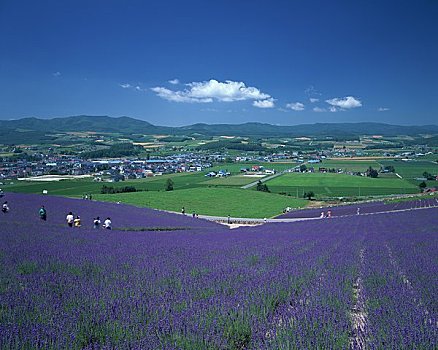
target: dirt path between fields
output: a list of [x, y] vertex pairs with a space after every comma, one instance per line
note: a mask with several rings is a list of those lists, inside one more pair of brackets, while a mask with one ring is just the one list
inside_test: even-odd
[[362, 277], [362, 272], [364, 268], [365, 255], [366, 249], [362, 248], [359, 254], [360, 264], [359, 273], [353, 285], [353, 296], [354, 304], [352, 309], [350, 312], [350, 316], [352, 324], [352, 334], [350, 337], [350, 349], [366, 349], [366, 339], [367, 317], [365, 302], [363, 294], [363, 289], [364, 289]]

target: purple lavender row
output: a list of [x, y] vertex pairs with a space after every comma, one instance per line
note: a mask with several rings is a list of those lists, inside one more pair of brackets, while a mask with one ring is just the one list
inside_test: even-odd
[[[352, 310], [359, 308], [367, 315], [363, 334], [368, 348], [386, 348], [395, 345], [430, 348], [436, 335], [430, 325], [419, 326], [413, 320], [424, 320], [424, 306], [436, 305], [437, 296], [422, 292], [413, 278], [411, 289], [403, 281], [401, 271], [411, 278], [404, 256], [398, 253], [404, 249], [412, 250], [409, 237], [415, 233], [417, 248], [406, 256], [411, 259], [424, 252], [431, 255], [431, 259], [422, 261], [433, 271], [438, 249], [431, 235], [438, 225], [437, 208], [417, 211], [304, 222], [271, 224], [234, 230], [214, 225], [178, 231], [161, 232], [113, 231], [103, 233], [85, 227], [73, 229], [49, 221], [28, 226], [20, 224], [10, 213], [4, 215], [1, 222], [0, 259], [4, 269], [0, 270], [0, 348], [25, 348], [49, 349], [54, 348], [93, 349], [127, 348], [162, 349], [224, 349], [349, 348], [359, 336], [355, 332]], [[421, 285], [428, 284], [436, 290], [436, 279], [423, 274]], [[359, 304], [355, 285], [359, 276], [363, 281]], [[404, 342], [400, 342], [402, 332], [414, 335]], [[175, 214], [175, 224], [181, 226], [178, 220], [190, 219]], [[390, 258], [386, 244], [391, 248], [397, 266]], [[398, 322], [382, 317], [382, 310]], [[361, 263], [361, 251], [366, 255]]]
[[[382, 218], [369, 223], [369, 230], [366, 236], [367, 244], [367, 251], [364, 262], [363, 284], [365, 288], [362, 292], [365, 300], [365, 310], [366, 348], [372, 349], [389, 348], [403, 349], [408, 348], [434, 348], [438, 334], [438, 326], [428, 321], [430, 317], [435, 318], [437, 314], [427, 316], [424, 312], [425, 305], [420, 301], [420, 293], [407, 283], [406, 277], [395, 253], [391, 247], [392, 242], [403, 239], [403, 251], [410, 249], [408, 242], [405, 238], [416, 234], [416, 241], [427, 245], [437, 239], [430, 236], [437, 229], [436, 208], [417, 212], [389, 214], [384, 214]], [[436, 279], [432, 274], [421, 281], [426, 285], [436, 289]], [[432, 295], [423, 301], [428, 305], [436, 303], [436, 297]], [[431, 224], [424, 228], [421, 223], [426, 220]], [[431, 252], [436, 257], [438, 253], [436, 246]], [[436, 262], [429, 261], [433, 269], [436, 269]], [[421, 254], [413, 256], [414, 259], [421, 259]]]
[[423, 199], [403, 202], [386, 203], [382, 201], [362, 203], [351, 205], [345, 205], [329, 207], [297, 210], [282, 214], [277, 218], [302, 218], [319, 217], [322, 212], [327, 213], [328, 210], [331, 210], [331, 215], [333, 216], [356, 215], [359, 207], [359, 214], [365, 214], [398, 210], [421, 208], [434, 206], [438, 206], [438, 199], [434, 198]]
[[[80, 215], [82, 227], [93, 227], [93, 218], [99, 216], [103, 220], [108, 217], [111, 218], [114, 228], [132, 229], [168, 227], [178, 227], [182, 228], [191, 227], [214, 227], [219, 224], [200, 219], [196, 219], [189, 216], [177, 215], [167, 212], [121, 204], [99, 202], [77, 199], [54, 196], [45, 196], [30, 194], [8, 193], [3, 198], [9, 202], [10, 211], [7, 213], [9, 220], [19, 221], [26, 225], [32, 225], [36, 222], [39, 222], [38, 211], [39, 207], [44, 205], [47, 211], [47, 216], [48, 224], [53, 225], [66, 225], [66, 215], [71, 211], [75, 216]], [[4, 219], [0, 216], [0, 220]]]

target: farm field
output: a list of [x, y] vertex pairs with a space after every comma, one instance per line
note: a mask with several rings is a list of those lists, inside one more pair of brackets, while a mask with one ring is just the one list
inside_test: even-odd
[[[20, 194], [6, 194], [12, 211], [1, 215], [0, 248], [0, 348], [7, 349], [218, 349], [434, 349], [438, 335], [437, 259], [438, 255], [438, 209], [431, 208], [395, 213], [281, 224], [270, 224], [233, 230], [203, 220], [128, 206], [55, 197]], [[112, 217], [115, 229], [111, 231], [90, 229], [94, 213], [106, 213]], [[82, 215], [84, 223], [82, 228], [67, 228], [64, 222], [65, 213], [71, 210]], [[37, 218], [37, 210], [42, 203], [48, 210], [48, 220], [44, 223]]]
[[313, 191], [317, 198], [326, 197], [356, 196], [384, 195], [410, 193], [418, 193], [418, 187], [413, 184], [401, 179], [395, 178], [372, 178], [342, 174], [324, 173], [288, 173], [266, 182], [271, 192], [280, 193], [286, 193], [295, 196], [302, 197], [304, 192]]
[[379, 162], [375, 160], [351, 160], [347, 159], [343, 160], [336, 160], [325, 159], [323, 162], [312, 165], [317, 169], [320, 167], [340, 169], [342, 169], [345, 171], [361, 172], [365, 172], [369, 167], [379, 170], [381, 166]]
[[424, 161], [429, 161], [436, 162], [438, 159], [438, 153], [436, 152], [437, 153], [427, 154], [421, 158]]
[[164, 191], [167, 179], [173, 180], [175, 190], [203, 186], [209, 184], [201, 184], [207, 180], [203, 173], [194, 173], [172, 174], [142, 179], [113, 182], [94, 182], [90, 180], [68, 180], [48, 182], [15, 181], [13, 185], [2, 185], [5, 190], [13, 192], [32, 193], [41, 193], [45, 188], [50, 194], [77, 197], [81, 197], [84, 193], [99, 194], [103, 185], [119, 188], [127, 186], [134, 186], [137, 190], [148, 191]]
[[163, 192], [156, 192], [150, 191], [146, 192], [126, 193], [116, 194], [96, 195], [95, 199], [103, 201], [119, 202], [139, 206], [180, 212], [183, 205], [188, 215], [194, 211], [199, 214], [217, 216], [226, 216], [256, 218], [272, 217], [279, 214], [286, 207], [298, 208], [307, 205], [309, 201], [280, 195], [249, 190], [226, 188], [194, 188], [188, 189]]
[[241, 169], [246, 168], [251, 169], [252, 166], [262, 166], [266, 169], [273, 169], [277, 171], [281, 171], [293, 168], [300, 165], [299, 163], [291, 162], [242, 162], [238, 163], [225, 163], [219, 166], [216, 166], [212, 169], [217, 169], [217, 170], [221, 169], [228, 170], [232, 174], [241, 174]]
[[[268, 169], [275, 169], [279, 171], [296, 166], [296, 163], [286, 163], [272, 165], [275, 163], [259, 163], [249, 163], [235, 164], [225, 163], [222, 165], [213, 167], [201, 172], [183, 173], [170, 174], [142, 179], [121, 181], [116, 183], [98, 182], [94, 182], [90, 180], [67, 180], [55, 182], [44, 182], [16, 181], [12, 184], [1, 185], [3, 189], [10, 192], [35, 193], [41, 193], [45, 188], [50, 194], [77, 197], [81, 197], [84, 193], [99, 194], [103, 185], [119, 188], [127, 186], [133, 186], [139, 190], [148, 191], [164, 191], [168, 177], [173, 180], [175, 190], [207, 186], [211, 185], [220, 186], [223, 184], [227, 187], [232, 186], [239, 187], [248, 183], [255, 181], [241, 176], [240, 168], [249, 168], [253, 165], [263, 165]], [[211, 179], [203, 175], [213, 170], [217, 171], [221, 169], [229, 171], [233, 176], [221, 179]]]
[[174, 184], [174, 189], [190, 188], [199, 186], [199, 183], [205, 181], [204, 173], [182, 173], [180, 174], [172, 174], [148, 178], [142, 179], [121, 181], [117, 182], [94, 182], [91, 180], [66, 180], [55, 182], [43, 182], [17, 181], [12, 185], [2, 186], [5, 190], [13, 192], [36, 193], [42, 193], [42, 189], [47, 189], [50, 194], [80, 197], [85, 193], [99, 194], [103, 185], [119, 188], [127, 186], [134, 186], [137, 190], [152, 191], [164, 191], [167, 179], [171, 178]]
[[234, 175], [232, 176], [225, 177], [219, 178], [212, 178], [208, 180], [201, 182], [201, 184], [209, 186], [209, 185], [218, 186], [242, 186], [259, 180], [264, 177], [255, 177], [240, 175]]
[[381, 162], [383, 165], [387, 166], [391, 165], [395, 168], [395, 172], [402, 176], [403, 178], [410, 179], [414, 179], [419, 177], [423, 177], [423, 173], [426, 171], [432, 174], [438, 174], [438, 164], [430, 161], [411, 161], [405, 162], [400, 160], [394, 161], [396, 160], [386, 160]]

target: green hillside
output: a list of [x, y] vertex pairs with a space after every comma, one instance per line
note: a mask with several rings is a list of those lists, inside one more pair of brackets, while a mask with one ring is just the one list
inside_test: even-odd
[[279, 195], [248, 190], [224, 188], [193, 188], [182, 190], [163, 192], [148, 192], [128, 193], [109, 195], [97, 195], [95, 199], [103, 201], [120, 202], [134, 205], [179, 212], [184, 205], [188, 214], [195, 212], [199, 214], [218, 216], [224, 216], [256, 218], [271, 217], [280, 214], [284, 208], [289, 206], [295, 208], [304, 207], [309, 201]]
[[313, 191], [317, 198], [330, 197], [361, 196], [398, 194], [418, 192], [418, 187], [411, 183], [402, 179], [396, 178], [372, 178], [342, 174], [324, 173], [288, 173], [266, 182], [267, 185], [272, 192], [279, 193], [285, 193], [294, 196], [302, 197], [304, 192]]

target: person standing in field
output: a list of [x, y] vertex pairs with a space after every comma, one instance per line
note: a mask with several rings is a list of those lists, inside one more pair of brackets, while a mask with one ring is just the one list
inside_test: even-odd
[[356, 214], [359, 215], [360, 215], [360, 209], [358, 206]]
[[93, 220], [93, 228], [95, 229], [99, 229], [99, 227], [101, 223], [100, 217], [99, 216], [97, 217]]
[[322, 211], [320, 217], [320, 218], [324, 218], [324, 211]]
[[6, 201], [5, 201], [2, 206], [2, 211], [3, 213], [7, 213], [9, 210], [8, 202]]
[[185, 215], [185, 207], [182, 207], [181, 211], [182, 215]]
[[331, 218], [332, 214], [331, 216], [332, 213], [331, 210], [328, 210], [327, 213], [327, 218]]
[[78, 227], [77, 228], [81, 227], [81, 220], [79, 214], [74, 220], [74, 227]]
[[70, 211], [66, 217], [66, 220], [69, 227], [73, 227], [74, 219], [73, 213], [71, 212]]
[[39, 210], [39, 215], [41, 220], [46, 221], [47, 219], [47, 211], [44, 206], [45, 205], [42, 205]]
[[103, 227], [106, 229], [110, 230], [113, 228], [111, 227], [112, 223], [110, 217], [108, 217], [104, 222]]

